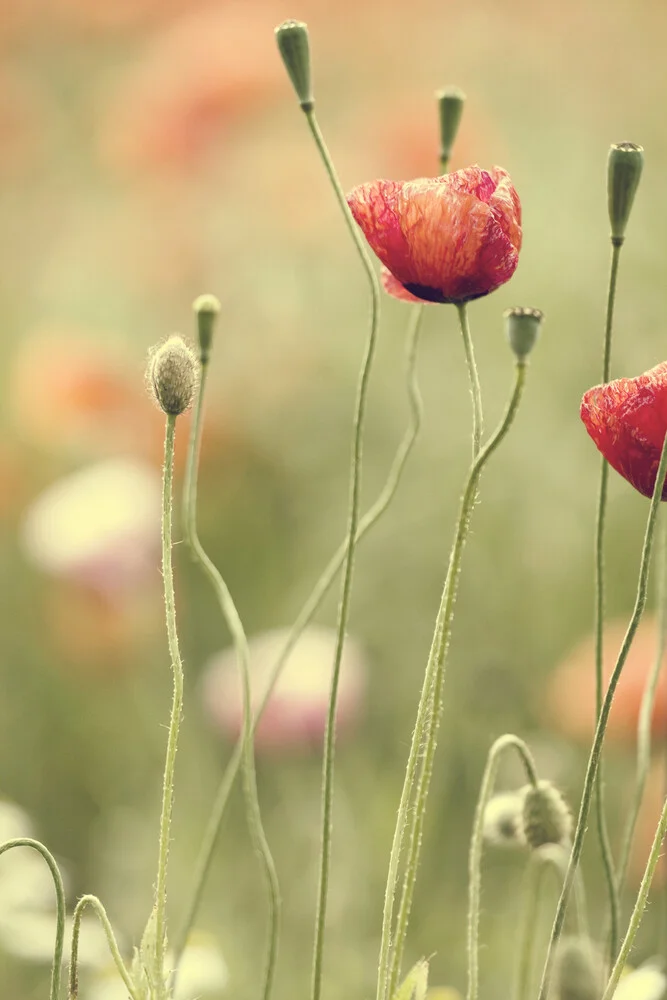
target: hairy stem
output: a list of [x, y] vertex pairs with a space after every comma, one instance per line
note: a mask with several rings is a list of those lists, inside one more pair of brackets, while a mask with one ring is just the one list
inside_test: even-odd
[[481, 389], [474, 352], [474, 348], [468, 319], [467, 302], [456, 305], [463, 341], [473, 406], [473, 430], [472, 434], [473, 446], [473, 458], [478, 454], [481, 444], [481, 439], [483, 431], [483, 415]]
[[132, 1000], [139, 1000], [131, 977], [124, 963], [109, 919], [105, 909], [99, 898], [93, 895], [87, 894], [79, 899], [73, 913], [73, 920], [69, 974], [69, 1000], [75, 1000], [78, 996], [78, 957], [81, 922], [84, 910], [88, 905], [94, 909], [99, 919], [105, 933], [111, 955], [117, 970]]

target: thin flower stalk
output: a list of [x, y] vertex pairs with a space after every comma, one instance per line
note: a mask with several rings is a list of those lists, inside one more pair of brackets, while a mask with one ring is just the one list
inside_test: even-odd
[[66, 907], [63, 881], [58, 865], [50, 851], [40, 842], [30, 838], [15, 838], [0, 845], [0, 856], [10, 850], [21, 847], [31, 848], [41, 855], [47, 864], [53, 879], [56, 898], [56, 928], [54, 950], [49, 996], [50, 1000], [59, 1000], [60, 994], [60, 986], [64, 944]]
[[349, 613], [360, 504], [363, 431], [369, 384], [376, 346], [379, 315], [379, 283], [361, 234], [355, 223], [317, 121], [313, 107], [304, 109], [307, 122], [338, 202], [368, 278], [371, 294], [370, 328], [360, 371], [354, 415], [346, 549], [344, 561], [338, 612], [336, 646], [332, 671], [329, 704], [325, 734], [322, 776], [322, 810], [321, 851], [317, 898], [311, 985], [311, 1000], [320, 1000], [322, 984], [325, 929], [331, 856], [333, 788], [335, 753], [335, 721], [340, 670]]
[[[602, 458], [596, 520], [594, 553], [595, 569], [595, 595], [594, 618], [595, 647], [596, 715], [599, 719], [602, 704], [604, 681], [603, 672], [605, 593], [604, 560], [604, 546], [609, 470], [609, 462]], [[597, 831], [609, 899], [610, 919], [610, 949], [611, 963], [616, 952], [618, 940], [619, 901], [619, 887], [622, 879], [616, 877], [606, 821], [604, 805], [604, 787], [603, 762], [601, 758], [597, 774], [595, 802]], [[621, 245], [614, 243], [612, 249], [603, 350], [602, 382], [606, 384], [610, 380], [611, 352], [614, 310]]]
[[611, 676], [598, 720], [587, 767], [577, 823], [573, 839], [573, 845], [560, 899], [557, 908], [546, 958], [538, 1000], [546, 1000], [556, 944], [561, 937], [566, 911], [583, 847], [594, 789], [596, 775], [614, 695], [630, 648], [643, 614], [647, 599], [650, 564], [658, 509], [667, 471], [667, 434], [663, 444], [648, 515], [642, 551], [634, 609]]
[[642, 698], [638, 723], [636, 773], [633, 800], [626, 827], [618, 870], [618, 885], [621, 890], [625, 880], [635, 830], [650, 768], [651, 756], [651, 725], [660, 672], [663, 664], [667, 635], [667, 610], [665, 606], [667, 599], [667, 519], [662, 515], [658, 529], [657, 564], [657, 592], [656, 596], [658, 641], [655, 658]]
[[[405, 775], [391, 851], [385, 899], [377, 995], [378, 1000], [392, 995], [400, 975], [400, 966], [407, 929], [421, 845], [421, 833], [434, 761], [441, 712], [445, 661], [450, 635], [463, 549], [467, 538], [479, 480], [484, 467], [509, 430], [517, 411], [525, 384], [526, 360], [516, 360], [514, 388], [505, 413], [499, 425], [472, 464], [462, 498], [459, 515], [427, 665]], [[399, 863], [403, 845], [409, 827], [409, 838], [404, 882], [396, 933], [392, 943], [393, 907], [399, 875]], [[422, 771], [418, 774], [423, 747]]]
[[[274, 981], [280, 930], [281, 898], [277, 872], [263, 826], [257, 788], [253, 737], [254, 731], [248, 642], [240, 616], [228, 587], [221, 574], [204, 549], [199, 538], [197, 526], [197, 478], [202, 432], [204, 399], [210, 362], [202, 359], [201, 372], [189, 445], [184, 491], [183, 508], [184, 533], [193, 558], [199, 565], [212, 586], [224, 619], [232, 637], [241, 675], [244, 708], [242, 733], [239, 743], [239, 758], [243, 765], [243, 783], [249, 830], [255, 850], [260, 858], [266, 882], [269, 902], [268, 939], [262, 990], [262, 997], [266, 1000], [270, 997]], [[192, 924], [188, 922], [183, 933], [179, 937], [174, 966], [174, 983], [178, 973], [178, 967]]]
[[467, 302], [462, 302], [456, 306], [463, 341], [473, 406], [473, 429], [472, 433], [473, 451], [473, 460], [479, 452], [483, 430], [483, 413], [481, 389], [474, 351], [474, 347], [469, 324]]
[[523, 740], [512, 734], [507, 734], [497, 739], [490, 749], [482, 781], [474, 819], [469, 858], [469, 885], [467, 939], [468, 975], [467, 1000], [477, 1000], [479, 975], [479, 936], [481, 881], [481, 871], [484, 836], [484, 814], [494, 788], [497, 771], [503, 754], [507, 750], [512, 749], [516, 751], [526, 772], [529, 783], [536, 788], [538, 784], [537, 772], [531, 752]]
[[667, 798], [665, 800], [659, 822], [655, 834], [644, 874], [625, 937], [623, 941], [601, 1000], [612, 1000], [617, 987], [626, 965], [637, 933], [646, 908], [651, 884], [661, 853], [663, 841], [667, 832]]
[[[423, 315], [423, 304], [412, 308], [408, 329], [406, 359], [406, 380], [410, 414], [409, 424], [399, 445], [383, 488], [376, 500], [359, 522], [356, 538], [357, 545], [388, 509], [399, 488], [406, 465], [420, 432], [423, 406], [418, 385], [416, 367], [419, 337]], [[176, 942], [175, 954], [180, 957], [195, 920], [230, 794], [242, 761], [242, 740], [239, 740], [225, 770], [205, 831], [195, 869], [192, 891], [185, 909], [186, 915]], [[347, 549], [347, 538], [337, 549], [300, 610], [271, 672], [268, 683], [256, 711], [253, 726], [254, 731], [269, 701], [284, 667], [300, 637], [319, 609], [342, 567]], [[193, 431], [198, 418], [195, 404]]]
[[112, 958], [131, 1000], [139, 1000], [134, 984], [122, 958], [111, 924], [105, 909], [98, 897], [87, 894], [79, 899], [74, 910], [73, 919], [69, 973], [69, 989], [68, 1000], [75, 1000], [78, 996], [78, 957], [81, 923], [84, 910], [89, 906], [96, 912], [106, 936]]
[[172, 558], [173, 475], [176, 416], [168, 414], [166, 421], [164, 452], [162, 503], [162, 568], [167, 632], [173, 679], [173, 695], [165, 764], [159, 840], [158, 865], [154, 907], [156, 932], [155, 953], [156, 974], [163, 979], [166, 939], [167, 878], [171, 823], [173, 807], [175, 763], [183, 704], [183, 669], [177, 633]]

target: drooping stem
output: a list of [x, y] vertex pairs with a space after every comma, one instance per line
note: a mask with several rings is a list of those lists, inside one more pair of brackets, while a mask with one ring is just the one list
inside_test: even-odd
[[91, 906], [96, 912], [106, 936], [111, 955], [117, 970], [131, 999], [139, 1000], [131, 977], [124, 963], [109, 919], [105, 909], [98, 897], [87, 894], [79, 899], [74, 910], [73, 919], [70, 962], [69, 969], [69, 995], [68, 1000], [75, 1000], [78, 996], [78, 955], [81, 924], [83, 912], [87, 906]]
[[371, 293], [371, 307], [370, 328], [359, 378], [354, 416], [346, 549], [338, 612], [336, 644], [332, 674], [324, 748], [322, 778], [322, 817], [320, 866], [317, 899], [311, 987], [311, 1000], [319, 1000], [321, 994], [325, 929], [331, 856], [333, 788], [335, 752], [335, 721], [340, 670], [349, 612], [359, 516], [361, 476], [363, 429], [370, 377], [376, 346], [379, 312], [379, 284], [363, 239], [350, 211], [342, 188], [312, 108], [305, 108], [305, 114], [309, 127], [347, 225], [360, 257], [369, 282]]
[[658, 532], [658, 544], [656, 552], [657, 574], [657, 591], [656, 596], [658, 641], [655, 657], [642, 698], [638, 723], [636, 773], [633, 800], [626, 827], [618, 870], [618, 888], [622, 890], [625, 879], [635, 830], [650, 768], [651, 756], [651, 724], [660, 674], [664, 659], [667, 631], [667, 610], [665, 606], [667, 599], [667, 519], [663, 516], [660, 521]]
[[[208, 359], [202, 364], [189, 445], [183, 504], [184, 533], [194, 560], [198, 563], [212, 587], [233, 641], [241, 675], [244, 711], [242, 735], [239, 742], [240, 756], [243, 766], [243, 783], [249, 830], [254, 847], [261, 862], [266, 882], [269, 901], [269, 917], [268, 940], [262, 991], [263, 1000], [269, 1000], [273, 985], [279, 940], [281, 900], [277, 873], [263, 826], [257, 788], [253, 739], [254, 727], [248, 642], [241, 619], [231, 594], [221, 574], [204, 549], [198, 536], [197, 521], [197, 477], [201, 442], [204, 398], [208, 374]], [[178, 938], [175, 964], [174, 983], [191, 926], [191, 918]], [[203, 881], [197, 885], [200, 893], [203, 885]], [[189, 911], [194, 916], [194, 908]]]
[[[464, 490], [447, 572], [427, 664], [406, 770], [391, 850], [385, 897], [377, 994], [378, 1000], [392, 996], [399, 976], [421, 846], [421, 834], [434, 762], [439, 724], [442, 711], [442, 692], [446, 654], [450, 635], [463, 549], [467, 537], [479, 480], [484, 467], [509, 430], [517, 411], [525, 383], [526, 363], [522, 360], [516, 362], [516, 375], [514, 389], [505, 413], [497, 429], [473, 461]], [[399, 874], [399, 864], [405, 837], [409, 831], [409, 838], [405, 874], [395, 937], [392, 943], [393, 909]]]
[[479, 933], [481, 882], [481, 871], [484, 835], [484, 816], [487, 805], [494, 788], [497, 770], [503, 753], [510, 748], [517, 752], [524, 767], [529, 782], [533, 787], [537, 787], [538, 779], [534, 761], [531, 753], [524, 741], [512, 734], [506, 734], [495, 741], [489, 752], [480, 790], [474, 821], [470, 848], [468, 873], [469, 877], [467, 940], [468, 974], [467, 1000], [477, 1000], [478, 994], [479, 966]]
[[[356, 539], [357, 545], [389, 507], [399, 487], [405, 467], [419, 434], [422, 418], [422, 403], [417, 381], [416, 363], [419, 334], [423, 312], [423, 305], [413, 307], [408, 328], [406, 377], [410, 414], [409, 425], [395, 455], [384, 487], [376, 500], [359, 522]], [[230, 794], [241, 764], [243, 743], [240, 739], [226, 767], [206, 828], [195, 867], [192, 890], [185, 908], [185, 916], [177, 940], [175, 954], [180, 956], [193, 925], [201, 899]], [[299, 612], [271, 671], [269, 679], [256, 712], [254, 723], [255, 728], [263, 713], [284, 666], [303, 632], [316, 614], [341, 568], [347, 549], [347, 540], [343, 540], [336, 551]]]
[[167, 633], [173, 679], [173, 695], [165, 764], [159, 841], [158, 864], [154, 907], [156, 931], [156, 960], [157, 974], [163, 978], [166, 940], [166, 921], [167, 877], [171, 822], [173, 808], [175, 764], [183, 703], [183, 671], [177, 632], [172, 560], [173, 472], [176, 416], [167, 415], [164, 450], [162, 506], [162, 567]]
[[[604, 678], [603, 674], [604, 640], [605, 581], [604, 572], [604, 548], [609, 466], [604, 456], [601, 462], [601, 468], [596, 520], [594, 555], [595, 563], [595, 598], [594, 617], [596, 696], [596, 719], [600, 714], [603, 696]], [[601, 757], [598, 767], [595, 798], [597, 831], [609, 900], [610, 932], [610, 966], [614, 959], [618, 944], [619, 892], [620, 878], [617, 883], [605, 815], [603, 761]], [[618, 270], [621, 246], [614, 243], [612, 247], [603, 350], [602, 382], [607, 383], [610, 378], [612, 333]]]
[[481, 444], [481, 439], [483, 431], [483, 415], [481, 389], [474, 352], [474, 347], [470, 330], [467, 308], [467, 302], [457, 304], [457, 310], [464, 347], [473, 406], [473, 430], [472, 434], [473, 444], [473, 458], [478, 454]]
[[652, 880], [661, 852], [663, 841], [667, 832], [667, 798], [664, 803], [660, 819], [658, 824], [642, 881], [627, 931], [605, 990], [602, 1000], [612, 1000], [617, 986], [626, 964], [647, 904], [648, 896]]
[[602, 705], [587, 766], [578, 818], [573, 840], [573, 845], [561, 895], [556, 912], [540, 988], [539, 1000], [546, 1000], [555, 950], [561, 935], [566, 911], [583, 847], [599, 761], [615, 691], [643, 613], [647, 598], [649, 573], [656, 519], [667, 472], [667, 435], [663, 445], [646, 527], [640, 565], [638, 583], [634, 609], [614, 667]]
[[64, 889], [61, 873], [53, 856], [42, 843], [31, 838], [15, 838], [0, 845], [0, 856], [13, 848], [24, 847], [31, 848], [41, 855], [49, 867], [53, 879], [56, 898], [56, 929], [50, 989], [50, 1000], [59, 1000], [65, 929], [66, 907]]

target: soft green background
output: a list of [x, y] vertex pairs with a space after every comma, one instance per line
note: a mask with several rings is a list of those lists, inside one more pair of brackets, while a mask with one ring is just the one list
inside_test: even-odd
[[[362, 274], [274, 48], [273, 26], [290, 15], [310, 22], [319, 118], [346, 187], [376, 176], [404, 177], [436, 171], [435, 89], [452, 82], [465, 89], [468, 100], [454, 166], [499, 163], [510, 171], [524, 205], [524, 249], [513, 281], [470, 309], [489, 426], [502, 410], [513, 372], [500, 315], [511, 304], [539, 306], [548, 316], [516, 427], [485, 477], [465, 562], [447, 679], [446, 708], [407, 958], [433, 954], [432, 982], [463, 987], [467, 840], [485, 753], [493, 738], [511, 728], [533, 742], [544, 771], [577, 796], [585, 754], [542, 729], [544, 679], [592, 621], [592, 523], [599, 461], [577, 415], [581, 393], [599, 379], [608, 256], [605, 178], [609, 142], [631, 140], [646, 146], [646, 166], [621, 265], [613, 374], [635, 374], [665, 358], [666, 171], [664, 43], [667, 9], [656, 0], [401, 2], [201, 3], [152, 0], [106, 6], [95, 0], [5, 0], [0, 27], [0, 294], [3, 390], [0, 711], [0, 793], [28, 809], [39, 833], [72, 872], [72, 894], [96, 890], [125, 934], [138, 936], [150, 907], [164, 735], [170, 685], [156, 569], [153, 600], [122, 665], [94, 648], [73, 668], [48, 608], [59, 585], [27, 565], [16, 538], [24, 507], [48, 482], [96, 457], [95, 443], [76, 450], [62, 444], [47, 390], [35, 402], [53, 423], [51, 439], [34, 440], [13, 405], [16, 359], [35, 330], [77, 330], [92, 341], [118, 346], [141, 382], [147, 347], [174, 329], [191, 332], [191, 300], [202, 291], [216, 292], [224, 302], [210, 388], [213, 407], [232, 445], [220, 444], [201, 481], [202, 534], [230, 584], [249, 632], [288, 623], [343, 532], [353, 393], [365, 335], [367, 295]], [[372, 678], [364, 724], [339, 750], [325, 998], [372, 995], [387, 859], [403, 769], [470, 442], [469, 397], [454, 309], [429, 306], [419, 358], [426, 414], [424, 431], [395, 505], [359, 552], [350, 629], [367, 646]], [[306, 753], [259, 761], [260, 796], [283, 887], [285, 914], [276, 996], [284, 999], [307, 993], [317, 864], [319, 759]], [[230, 752], [203, 717], [196, 678], [207, 656], [228, 642], [212, 599], [180, 548], [177, 552], [178, 596], [187, 681], [184, 735], [179, 759], [170, 908], [176, 920], [216, 781]], [[203, 908], [201, 925], [219, 935], [237, 996], [256, 996], [266, 916], [261, 876], [249, 847], [240, 797], [235, 797]], [[364, 498], [375, 498], [407, 418], [401, 363], [408, 308], [385, 297], [366, 433]], [[488, 858], [483, 899], [482, 996], [503, 999], [510, 989], [523, 858], [504, 854]], [[609, 609], [629, 613], [647, 503], [613, 475], [609, 513]], [[164, 112], [153, 94], [182, 73], [186, 129], [171, 153], [142, 156], [141, 101], [146, 133]], [[252, 97], [231, 82], [227, 100], [188, 99], [188, 75], [169, 53], [167, 33], [180, 37], [185, 67], [206, 57], [222, 82], [230, 69], [260, 81]], [[2, 995], [22, 1000], [45, 994], [48, 970], [30, 968], [0, 954]], [[609, 807], [618, 822], [631, 760], [616, 753], [609, 764]], [[218, 56], [188, 48], [189, 23], [210, 17]], [[591, 905], [596, 914], [603, 902], [594, 852], [588, 852]], [[656, 950], [651, 912], [637, 957]], [[147, 400], [135, 419], [155, 420]], [[319, 618], [335, 621], [333, 598]], [[126, 139], [140, 154], [122, 155]]]

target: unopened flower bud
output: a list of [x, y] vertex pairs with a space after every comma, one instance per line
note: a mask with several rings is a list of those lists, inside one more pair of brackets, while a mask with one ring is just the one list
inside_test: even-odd
[[618, 246], [622, 244], [637, 188], [642, 174], [644, 159], [643, 148], [636, 144], [628, 142], [611, 145], [608, 160], [608, 203], [612, 242]]
[[510, 846], [520, 844], [520, 823], [523, 805], [523, 797], [516, 792], [504, 792], [492, 796], [488, 802], [484, 811], [483, 824], [483, 834], [486, 841], [497, 846]]
[[532, 350], [537, 340], [544, 317], [540, 310], [526, 307], [508, 309], [504, 314], [507, 337], [512, 350], [519, 360], [525, 359]]
[[176, 416], [184, 412], [191, 404], [197, 382], [197, 362], [195, 354], [180, 336], [174, 335], [150, 353], [147, 371], [147, 380], [157, 403], [166, 414]]
[[287, 20], [275, 29], [276, 40], [285, 67], [304, 111], [312, 111], [314, 104], [311, 83], [309, 42], [308, 29], [305, 23], [294, 20]]
[[523, 793], [523, 808], [521, 822], [521, 832], [527, 844], [536, 850], [546, 844], [564, 844], [569, 842], [572, 829], [572, 819], [570, 811], [563, 797], [556, 787], [549, 781], [541, 780], [535, 785], [526, 786]]
[[571, 937], [561, 939], [556, 953], [554, 965], [553, 991], [552, 995], [555, 1000], [598, 1000], [603, 991], [604, 984], [602, 963], [593, 943], [586, 938]]
[[463, 111], [465, 100], [465, 94], [459, 89], [455, 87], [448, 87], [436, 93], [438, 106], [440, 129], [440, 160], [444, 172], [451, 157], [453, 147], [458, 131]]
[[219, 300], [215, 296], [208, 294], [202, 294], [194, 301], [193, 308], [197, 316], [198, 337], [200, 352], [200, 360], [203, 365], [207, 363], [210, 356], [210, 352], [216, 320], [221, 308]]

